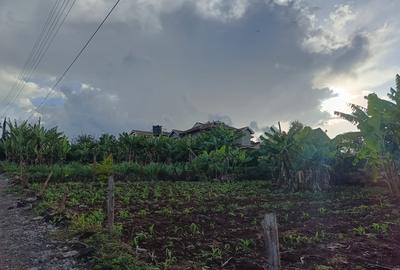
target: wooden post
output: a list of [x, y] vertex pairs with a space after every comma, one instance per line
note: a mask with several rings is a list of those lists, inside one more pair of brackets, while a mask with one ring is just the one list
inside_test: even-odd
[[108, 181], [107, 200], [107, 228], [111, 233], [114, 229], [114, 184], [114, 179], [113, 175], [111, 175], [108, 177]]
[[266, 250], [268, 261], [267, 270], [280, 270], [280, 260], [279, 245], [278, 230], [277, 221], [275, 213], [269, 213], [265, 215], [265, 216], [262, 222], [262, 226], [264, 231], [264, 235]]

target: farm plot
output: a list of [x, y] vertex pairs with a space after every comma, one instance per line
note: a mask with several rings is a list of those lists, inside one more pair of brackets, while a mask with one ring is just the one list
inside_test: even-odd
[[[378, 188], [337, 188], [325, 193], [300, 193], [288, 194], [272, 189], [267, 182], [251, 182], [231, 183], [201, 182], [160, 182], [116, 183], [116, 228], [123, 243], [131, 248], [135, 257], [153, 267], [160, 269], [265, 269], [266, 263], [262, 231], [260, 223], [265, 213], [276, 212], [278, 216], [282, 269], [392, 269], [400, 266], [400, 200], [391, 197]], [[65, 183], [50, 185], [45, 194], [43, 202], [38, 209], [44, 210], [50, 207], [56, 207], [66, 198], [66, 213], [70, 220], [70, 228], [79, 235], [87, 235], [101, 230], [105, 217], [103, 209], [104, 187], [98, 183]]]

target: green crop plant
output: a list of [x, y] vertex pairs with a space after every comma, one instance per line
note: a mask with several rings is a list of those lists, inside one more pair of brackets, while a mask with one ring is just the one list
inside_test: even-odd
[[144, 186], [143, 191], [142, 189], [141, 197], [143, 200], [147, 200], [149, 197], [150, 191], [148, 186], [146, 186], [148, 185]]
[[78, 214], [73, 216], [72, 219], [72, 229], [75, 231], [81, 232], [88, 231], [97, 231], [101, 230], [103, 221], [104, 221], [105, 217], [105, 215], [102, 210], [96, 210], [87, 214]]
[[366, 228], [360, 225], [361, 226], [359, 226], [355, 228], [353, 228], [353, 232], [358, 235], [366, 235]]
[[155, 224], [153, 224], [149, 226], [149, 235], [152, 237], [156, 236], [155, 235], [155, 231], [154, 227], [155, 229]]
[[146, 217], [149, 213], [148, 214], [148, 210], [145, 209], [141, 209], [140, 211], [139, 209], [138, 216], [142, 218]]
[[153, 189], [154, 197], [158, 199], [162, 197], [162, 191], [160, 187], [161, 186], [157, 186]]
[[164, 215], [167, 216], [172, 216], [173, 212], [173, 209], [169, 207], [163, 207], [160, 212]]
[[222, 250], [218, 247], [212, 247], [211, 250], [211, 255], [212, 259], [222, 259]]
[[325, 215], [328, 211], [326, 208], [322, 207], [318, 209], [318, 210], [321, 215]]
[[118, 237], [122, 237], [123, 235], [123, 224], [121, 223], [118, 223], [114, 224], [114, 232]]
[[326, 239], [327, 236], [325, 231], [323, 230], [320, 230], [316, 231], [314, 236], [313, 239], [314, 242], [320, 242]]
[[198, 225], [194, 223], [192, 223], [189, 227], [189, 228], [191, 235], [196, 235], [200, 233], [200, 229]]
[[311, 243], [312, 242], [312, 238], [308, 238], [310, 237], [294, 232], [293, 233], [285, 234], [283, 237], [283, 243], [290, 247], [298, 247], [302, 245]]
[[143, 232], [137, 234], [136, 235], [133, 240], [133, 245], [135, 248], [139, 248], [142, 241], [147, 240], [148, 236], [147, 233]]
[[164, 262], [162, 263], [163, 269], [168, 269], [177, 262], [177, 260], [175, 256], [174, 258], [172, 251], [168, 248], [166, 248], [165, 253], [166, 256]]
[[129, 219], [130, 215], [129, 211], [127, 210], [120, 210], [119, 213], [119, 217], [124, 220], [125, 220]]
[[303, 211], [302, 214], [302, 220], [309, 220], [311, 218], [309, 213]]
[[381, 234], [386, 234], [388, 232], [389, 226], [387, 223], [373, 223], [371, 226], [371, 228], [374, 233]]
[[241, 239], [240, 238], [239, 243], [237, 247], [237, 250], [241, 250], [245, 252], [249, 252], [253, 247], [254, 249], [255, 244], [253, 240], [249, 239]]
[[183, 210], [183, 214], [188, 215], [189, 215], [193, 212], [194, 208], [192, 207], [188, 207], [190, 208], [186, 208]]
[[208, 261], [213, 261], [220, 260], [223, 258], [223, 254], [222, 250], [218, 247], [216, 247], [212, 246], [210, 251], [202, 250], [201, 253], [203, 258]]

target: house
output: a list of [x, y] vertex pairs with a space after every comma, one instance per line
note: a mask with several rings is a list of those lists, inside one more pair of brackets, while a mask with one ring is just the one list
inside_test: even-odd
[[162, 136], [168, 136], [171, 134], [168, 132], [166, 132], [162, 130], [162, 126], [158, 125], [154, 125], [152, 128], [152, 131], [133, 130], [132, 130], [130, 134], [136, 136], [157, 136], [155, 137]]
[[237, 143], [241, 148], [256, 149], [259, 147], [259, 143], [254, 141], [254, 132], [251, 128], [247, 127], [237, 128], [229, 126], [222, 122], [214, 121], [212, 122], [205, 122], [207, 123], [196, 122], [193, 127], [187, 130], [179, 130], [173, 129], [169, 135], [170, 137], [181, 138], [188, 136], [197, 136], [205, 132], [217, 127], [222, 126], [229, 129], [235, 130], [241, 133], [243, 135], [238, 139]]
[[237, 140], [237, 144], [243, 149], [259, 149], [259, 142], [254, 141], [254, 132], [251, 128], [247, 127], [237, 128], [229, 126], [222, 122], [214, 121], [212, 122], [205, 122], [207, 123], [196, 122], [193, 127], [186, 130], [180, 130], [174, 129], [170, 132], [163, 131], [161, 126], [157, 125], [153, 126], [153, 130], [151, 131], [132, 130], [130, 134], [137, 136], [167, 136], [173, 138], [181, 138], [189, 136], [193, 136], [194, 137], [220, 126], [240, 132], [243, 135]]

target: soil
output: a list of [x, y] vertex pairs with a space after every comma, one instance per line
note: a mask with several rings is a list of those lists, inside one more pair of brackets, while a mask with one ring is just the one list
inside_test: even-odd
[[[373, 270], [400, 270], [400, 199], [392, 196], [380, 187], [333, 187], [329, 192], [315, 193], [287, 193], [273, 188], [266, 182], [249, 181], [229, 183], [195, 182], [176, 182], [116, 183], [116, 225], [120, 228], [122, 239], [127, 245], [134, 248], [138, 258], [161, 269], [178, 270], [228, 269], [233, 270], [259, 270], [268, 269], [261, 224], [264, 214], [273, 212], [277, 213], [278, 221], [282, 269], [306, 269], [327, 270], [336, 269]], [[57, 203], [62, 200], [62, 190], [69, 190], [66, 205], [68, 212], [85, 217], [88, 223], [91, 214], [103, 210], [104, 188], [100, 184], [86, 183], [57, 183], [49, 187], [47, 200]]]
[[78, 253], [70, 248], [68, 243], [58, 241], [54, 239], [53, 235], [57, 234], [58, 229], [51, 225], [45, 224], [40, 217], [36, 217], [32, 209], [32, 204], [26, 201], [22, 201], [17, 198], [17, 195], [9, 191], [11, 186], [8, 180], [4, 177], [0, 175], [0, 270], [81, 270], [86, 269], [83, 263], [77, 261], [75, 257]]
[[[172, 200], [168, 199], [160, 200], [149, 205], [138, 205], [130, 209], [133, 215], [147, 206], [151, 214], [145, 218], [134, 217], [129, 224], [125, 224], [125, 242], [130, 243], [142, 232], [149, 234], [149, 226], [154, 226], [154, 235], [142, 240], [138, 247], [148, 251], [143, 253], [143, 259], [150, 263], [167, 259], [166, 250], [170, 250], [177, 261], [175, 269], [201, 269], [205, 265], [212, 269], [246, 269], [261, 270], [266, 268], [265, 248], [260, 222], [266, 212], [277, 212], [281, 245], [281, 260], [283, 269], [395, 269], [400, 267], [400, 223], [399, 200], [384, 193], [366, 192], [364, 197], [362, 191], [342, 193], [339, 191], [326, 194], [322, 197], [316, 199], [312, 196], [298, 197], [287, 195], [269, 197], [261, 193], [251, 195], [243, 193], [230, 196], [217, 196], [200, 200], [192, 199], [186, 202], [184, 197], [175, 196]], [[172, 208], [172, 215], [160, 214], [160, 209]], [[199, 228], [198, 232], [191, 232], [192, 223]], [[185, 214], [183, 209], [191, 209], [193, 213]], [[216, 210], [224, 205], [224, 211]]]

